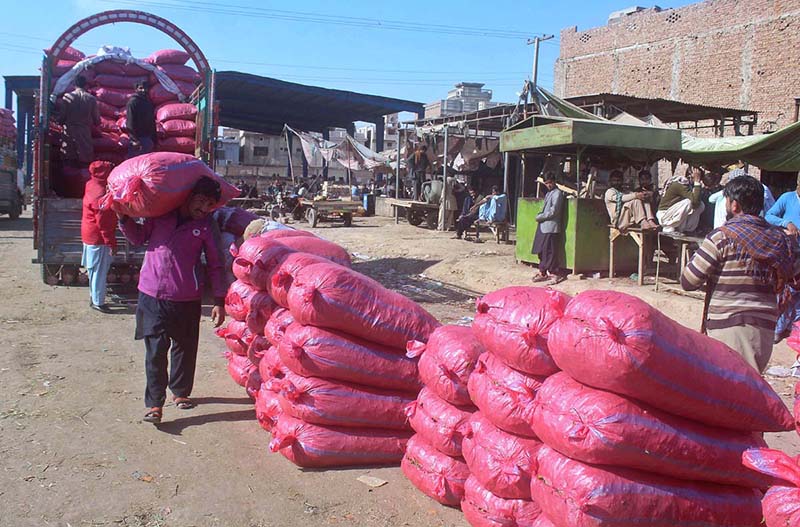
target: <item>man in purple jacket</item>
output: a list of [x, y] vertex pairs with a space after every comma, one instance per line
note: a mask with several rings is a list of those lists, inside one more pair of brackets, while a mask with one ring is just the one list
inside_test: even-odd
[[[160, 424], [168, 386], [178, 409], [191, 409], [195, 405], [189, 398], [193, 386], [198, 346], [202, 288], [200, 257], [204, 253], [214, 296], [214, 305], [211, 315], [215, 327], [219, 327], [225, 320], [224, 299], [226, 293], [221, 258], [214, 241], [210, 214], [221, 198], [220, 183], [204, 176], [197, 183], [187, 201], [174, 211], [159, 217], [147, 219], [141, 224], [126, 216], [119, 216], [120, 230], [133, 245], [148, 245], [140, 274], [135, 339], [144, 340], [146, 351], [145, 365], [146, 375], [145, 403], [148, 409], [143, 421]], [[168, 352], [171, 352], [171, 368], [168, 374]]]

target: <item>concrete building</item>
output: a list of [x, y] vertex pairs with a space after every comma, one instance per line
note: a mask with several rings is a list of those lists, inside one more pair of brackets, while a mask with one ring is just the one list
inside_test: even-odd
[[[381, 151], [394, 151], [397, 147], [399, 128], [399, 114], [396, 113], [384, 116], [384, 124], [383, 147]], [[356, 140], [373, 150], [378, 151], [376, 132], [376, 126], [372, 124], [368, 123], [363, 126], [356, 128]]]
[[433, 102], [425, 105], [425, 118], [432, 118], [469, 112], [473, 112], [496, 106], [500, 104], [491, 101], [492, 95], [492, 91], [487, 89], [483, 89], [485, 83], [465, 82], [459, 82], [448, 93], [445, 99]]
[[560, 55], [555, 66], [555, 93], [562, 97], [606, 93], [668, 99], [717, 107], [746, 109], [759, 112], [757, 131], [770, 131], [791, 123], [796, 119], [796, 98], [800, 97], [800, 75], [795, 71], [800, 60], [800, 0], [709, 0], [677, 9], [644, 8], [636, 7], [613, 13], [606, 26], [579, 31], [575, 26], [560, 31]]

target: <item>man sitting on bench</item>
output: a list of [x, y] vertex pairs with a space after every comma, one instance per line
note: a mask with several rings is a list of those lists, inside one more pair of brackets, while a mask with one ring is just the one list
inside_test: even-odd
[[658, 228], [650, 203], [652, 192], [645, 191], [630, 193], [623, 193], [623, 175], [621, 171], [615, 169], [609, 176], [609, 182], [610, 188], [606, 191], [604, 199], [612, 226], [622, 232], [632, 227], [639, 227], [643, 230], [653, 230]]
[[462, 211], [456, 222], [456, 232], [455, 239], [461, 239], [464, 233], [478, 218], [478, 209], [490, 198], [481, 196], [473, 186], [468, 186], [468, 194], [463, 202]]
[[484, 222], [490, 224], [502, 223], [506, 221], [508, 212], [508, 202], [506, 194], [501, 194], [497, 185], [491, 187], [491, 195], [486, 198], [484, 203], [480, 206], [478, 214], [478, 220], [476, 226], [476, 240], [479, 240], [479, 228], [480, 222]]

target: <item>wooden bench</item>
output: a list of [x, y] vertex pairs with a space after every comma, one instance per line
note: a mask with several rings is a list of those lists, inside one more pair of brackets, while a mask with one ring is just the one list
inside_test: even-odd
[[[661, 241], [665, 238], [678, 245], [679, 255], [679, 262], [677, 272], [677, 279], [679, 282], [684, 269], [688, 265], [690, 246], [694, 244], [698, 245], [703, 242], [704, 237], [693, 236], [677, 232], [673, 233], [669, 233], [659, 232], [658, 237], [658, 249], [661, 250]], [[656, 290], [658, 290], [660, 270], [660, 265], [657, 265], [656, 272]]]
[[645, 261], [647, 238], [656, 232], [648, 229], [643, 231], [640, 227], [632, 227], [623, 231], [609, 224], [609, 278], [614, 278], [615, 274], [615, 243], [617, 239], [623, 236], [629, 236], [638, 246], [637, 284], [641, 287], [644, 283], [644, 273], [646, 269], [646, 263]]
[[486, 226], [491, 231], [493, 236], [498, 244], [502, 242], [509, 243], [509, 224], [507, 221], [499, 222], [483, 222], [476, 220], [465, 232], [465, 237], [469, 237], [474, 232], [475, 239], [479, 239], [479, 231], [481, 226]]

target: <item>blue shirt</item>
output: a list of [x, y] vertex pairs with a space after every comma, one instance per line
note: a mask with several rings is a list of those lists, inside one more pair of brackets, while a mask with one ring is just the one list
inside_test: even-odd
[[800, 197], [795, 190], [783, 194], [767, 212], [766, 216], [766, 220], [773, 225], [785, 228], [790, 222], [800, 229]]

